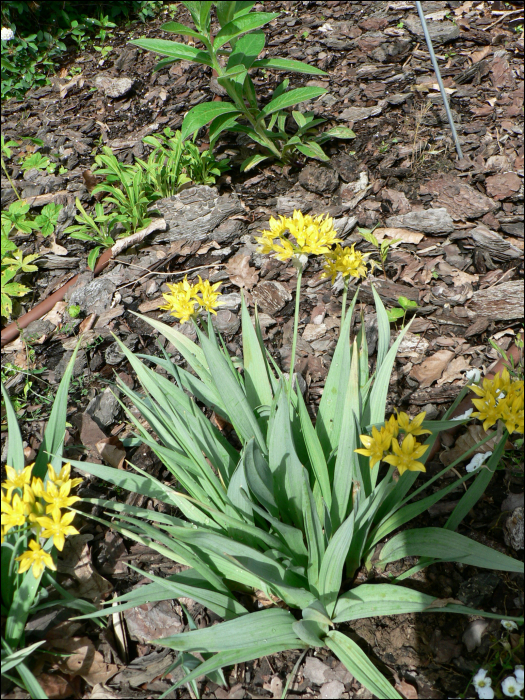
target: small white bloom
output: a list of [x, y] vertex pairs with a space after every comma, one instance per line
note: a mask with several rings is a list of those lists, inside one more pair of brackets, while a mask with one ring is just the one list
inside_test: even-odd
[[333, 27], [327, 22], [325, 22], [322, 26], [318, 28], [318, 31], [322, 32], [326, 32], [333, 31]]
[[520, 690], [522, 689], [517, 682], [515, 676], [509, 676], [502, 681], [501, 686], [503, 693], [508, 697], [519, 697]]
[[474, 471], [480, 467], [492, 455], [492, 451], [489, 451], [485, 453], [479, 453], [475, 454], [469, 463], [466, 467], [466, 472], [470, 473]]
[[519, 629], [518, 628], [517, 624], [513, 621], [507, 620], [502, 620], [501, 623], [504, 628], [509, 631], [515, 630]]
[[1, 32], [1, 40], [4, 41], [9, 41], [13, 39], [14, 37], [14, 33], [11, 28], [2, 27]]
[[468, 419], [471, 415], [473, 411], [473, 408], [471, 408], [467, 410], [462, 414], [460, 416], [454, 417], [450, 420], [459, 421]]
[[475, 384], [479, 383], [479, 382], [481, 378], [481, 373], [479, 369], [475, 368], [472, 369], [467, 371], [465, 375], [466, 379], [471, 383], [475, 383]]
[[514, 674], [517, 681], [523, 688], [524, 684], [524, 666], [522, 665], [518, 665], [516, 666], [515, 667], [515, 672]]
[[487, 671], [484, 669], [479, 669], [479, 670], [474, 677], [472, 682], [477, 693], [479, 698], [483, 700], [492, 700], [494, 697], [494, 692], [491, 687], [492, 681], [490, 677], [487, 677]]

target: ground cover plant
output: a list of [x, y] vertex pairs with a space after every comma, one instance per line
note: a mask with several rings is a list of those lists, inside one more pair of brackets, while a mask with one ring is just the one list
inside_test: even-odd
[[103, 46], [105, 39], [116, 24], [110, 20], [133, 14], [143, 21], [153, 15], [158, 3], [135, 1], [131, 2], [58, 2], [54, 0], [43, 2], [28, 2], [24, 0], [8, 0], [2, 3], [1, 14], [2, 28], [1, 99], [22, 98], [28, 89], [49, 84], [49, 78], [60, 61], [67, 57], [68, 49], [75, 48], [85, 49], [91, 38], [102, 43], [101, 47], [93, 47], [104, 55], [108, 54], [108, 47]]
[[[287, 108], [317, 97], [325, 93], [325, 88], [311, 86], [288, 90], [289, 78], [283, 80], [274, 91], [268, 104], [260, 108], [254, 85], [248, 70], [259, 68], [289, 71], [314, 75], [325, 75], [324, 71], [300, 61], [279, 58], [257, 59], [265, 46], [266, 36], [260, 28], [278, 17], [280, 13], [251, 12], [255, 2], [182, 2], [190, 12], [195, 25], [195, 30], [176, 22], [169, 22], [161, 26], [163, 30], [195, 39], [204, 44], [204, 50], [186, 44], [158, 39], [142, 39], [129, 42], [139, 47], [168, 57], [158, 62], [155, 71], [179, 60], [187, 60], [213, 67], [218, 81], [233, 102], [216, 102], [200, 104], [192, 108], [186, 116], [182, 125], [182, 138], [190, 136], [209, 123], [211, 148], [223, 130], [244, 132], [264, 149], [264, 153], [257, 153], [246, 158], [241, 166], [241, 171], [247, 171], [271, 156], [287, 163], [295, 150], [309, 157], [324, 161], [329, 160], [320, 145], [333, 138], [354, 138], [355, 134], [348, 127], [335, 127], [317, 136], [315, 130], [325, 119], [315, 119], [313, 114], [292, 113], [296, 126], [295, 135], [286, 132]], [[220, 31], [213, 38], [210, 31], [212, 6], [215, 6]], [[239, 118], [248, 124], [237, 123]], [[231, 49], [224, 48], [227, 43]]]
[[[153, 434], [128, 410], [140, 439], [154, 451], [179, 484], [175, 488], [151, 478], [136, 464], [132, 473], [86, 462], [71, 462], [77, 468], [124, 489], [155, 498], [184, 517], [100, 499], [89, 501], [105, 509], [115, 530], [189, 568], [165, 579], [143, 570], [152, 583], [115, 599], [121, 610], [150, 601], [183, 596], [200, 603], [226, 620], [218, 625], [151, 641], [186, 653], [199, 652], [204, 658], [173, 688], [225, 667], [289, 649], [328, 647], [360, 683], [380, 699], [401, 696], [358, 645], [338, 627], [358, 618], [414, 612], [448, 612], [496, 617], [500, 615], [430, 596], [399, 584], [404, 578], [436, 561], [455, 561], [495, 570], [522, 572], [522, 563], [456, 532], [457, 528], [488, 487], [504, 451], [509, 434], [523, 431], [523, 383], [505, 372], [480, 386], [468, 385], [442, 421], [426, 421], [424, 411], [412, 420], [404, 411], [385, 416], [388, 386], [397, 350], [409, 326], [401, 331], [390, 348], [390, 323], [383, 304], [374, 289], [379, 329], [378, 359], [374, 375], [369, 375], [367, 341], [362, 330], [350, 345], [349, 334], [357, 293], [345, 317], [314, 426], [299, 389], [279, 371], [263, 344], [257, 314], [251, 320], [246, 304], [242, 304], [243, 359], [232, 358], [209, 320], [220, 304], [219, 285], [200, 280], [196, 286], [185, 280], [171, 287], [165, 305], [180, 322], [193, 319], [200, 345], [160, 321], [142, 317], [177, 348], [193, 372], [174, 365], [168, 357], [136, 356], [119, 342], [144, 389], [137, 393], [119, 381], [119, 388], [148, 424]], [[298, 281], [291, 367], [294, 367], [302, 273], [309, 256], [325, 255], [327, 276], [335, 263], [349, 277], [359, 277], [366, 262], [360, 253], [343, 251], [334, 259], [338, 239], [330, 218], [295, 215], [273, 220], [259, 238], [260, 250], [295, 264]], [[440, 431], [475, 419], [482, 420], [486, 430], [497, 427], [458, 459], [409, 494]], [[474, 450], [495, 436], [498, 440], [486, 464], [420, 500], [413, 500]], [[443, 528], [400, 529], [470, 478], [471, 482]], [[369, 569], [375, 553], [378, 569], [405, 557], [419, 557], [417, 565], [388, 583], [352, 584], [363, 562]], [[448, 421], [451, 411], [469, 390], [475, 391], [477, 412]], [[204, 415], [197, 400], [234, 428], [230, 441]], [[242, 594], [254, 595], [259, 608], [252, 612]], [[104, 610], [82, 617], [93, 620], [109, 613]], [[155, 365], [167, 371], [172, 380], [155, 372]], [[198, 320], [200, 310], [208, 311], [208, 322]]]
[[[70, 465], [62, 465], [67, 406], [67, 396], [75, 359], [75, 353], [59, 386], [42, 442], [34, 463], [25, 466], [23, 443], [14, 408], [2, 383], [1, 391], [7, 419], [8, 439], [6, 478], [1, 485], [1, 562], [1, 609], [5, 624], [2, 631], [2, 674], [27, 691], [32, 698], [47, 698], [31, 669], [35, 651], [45, 644], [44, 640], [25, 646], [25, 627], [31, 616], [44, 609], [60, 605], [83, 611], [95, 610], [95, 606], [68, 593], [55, 579], [57, 551], [62, 551], [67, 536], [79, 533], [72, 523], [76, 515], [69, 507], [81, 499], [70, 493], [83, 479], [70, 479]], [[50, 595], [54, 588], [60, 597]]]

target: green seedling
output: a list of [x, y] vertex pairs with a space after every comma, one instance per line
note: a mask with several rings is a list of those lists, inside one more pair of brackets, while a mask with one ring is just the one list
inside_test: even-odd
[[36, 217], [33, 223], [33, 227], [39, 229], [44, 237], [53, 234], [63, 207], [59, 204], [49, 203], [42, 208], [41, 214]]
[[358, 233], [366, 240], [375, 247], [379, 256], [379, 261], [375, 260], [370, 260], [371, 263], [379, 266], [383, 272], [384, 276], [386, 280], [386, 272], [385, 268], [389, 250], [392, 245], [400, 241], [402, 239], [384, 239], [380, 244], [373, 232], [377, 226], [377, 225], [372, 229], [358, 228]]
[[84, 209], [79, 199], [76, 197], [76, 205], [81, 214], [75, 217], [78, 224], [67, 227], [64, 232], [70, 234], [71, 238], [86, 241], [93, 242], [97, 244], [95, 248], [91, 250], [88, 256], [88, 267], [92, 270], [94, 269], [99, 253], [102, 248], [111, 248], [115, 243], [115, 238], [121, 238], [128, 234], [120, 234], [114, 238], [112, 232], [119, 219], [116, 214], [106, 214], [102, 203], [98, 201], [95, 205], [95, 217], [90, 216]]
[[21, 169], [25, 172], [31, 169], [36, 169], [41, 171], [48, 169], [52, 165], [51, 162], [47, 156], [43, 156], [40, 152], [38, 152], [22, 157], [20, 160], [20, 165]]
[[81, 307], [78, 305], [73, 305], [69, 306], [67, 311], [68, 311], [69, 316], [74, 319], [78, 318], [81, 312]]
[[393, 323], [402, 318], [402, 327], [405, 328], [405, 320], [408, 309], [414, 309], [418, 308], [418, 304], [415, 301], [411, 300], [404, 296], [400, 296], [397, 300], [400, 308], [395, 307], [391, 309], [387, 309], [387, 313], [389, 322]]

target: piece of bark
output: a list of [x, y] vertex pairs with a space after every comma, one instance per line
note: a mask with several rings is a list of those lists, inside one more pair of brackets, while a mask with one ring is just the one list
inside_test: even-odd
[[524, 289], [522, 281], [512, 281], [490, 288], [481, 290], [474, 292], [472, 299], [468, 302], [468, 308], [480, 316], [494, 320], [510, 320], [522, 318], [523, 314], [524, 300]]

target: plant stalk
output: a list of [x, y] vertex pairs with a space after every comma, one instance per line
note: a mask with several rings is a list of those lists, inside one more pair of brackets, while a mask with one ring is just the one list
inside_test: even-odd
[[293, 336], [290, 368], [289, 373], [289, 388], [288, 392], [290, 396], [292, 391], [295, 362], [299, 317], [300, 293], [303, 270], [302, 264], [298, 269], [296, 293]]
[[19, 201], [23, 201], [19, 194], [17, 189], [8, 173], [3, 157], [2, 156], [1, 163], [2, 167], [10, 183], [12, 188], [16, 195]]
[[344, 283], [344, 287], [342, 300], [341, 323], [341, 329], [343, 325], [345, 320], [347, 301], [349, 278], [343, 278]]

